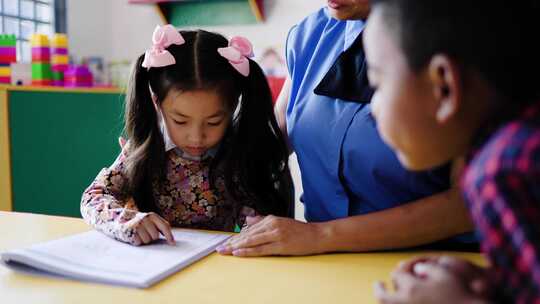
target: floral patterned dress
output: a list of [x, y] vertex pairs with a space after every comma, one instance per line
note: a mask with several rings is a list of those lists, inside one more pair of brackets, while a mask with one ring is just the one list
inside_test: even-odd
[[[246, 216], [255, 214], [254, 210], [249, 207], [233, 208], [233, 202], [226, 200], [224, 178], [218, 176], [214, 188], [210, 187], [209, 176], [210, 156], [199, 159], [190, 157], [182, 153], [183, 152], [176, 148], [167, 152], [166, 179], [161, 183], [153, 182], [153, 194], [157, 207], [157, 213], [169, 222], [171, 226], [226, 231], [233, 231], [236, 225], [242, 226]], [[125, 175], [125, 165], [126, 157], [124, 151], [109, 168], [102, 169], [92, 183], [83, 193], [81, 204], [81, 213], [85, 221], [96, 229], [115, 239], [133, 244], [136, 230], [141, 221], [148, 213], [140, 212], [134, 204], [130, 194], [125, 192], [127, 179]]]

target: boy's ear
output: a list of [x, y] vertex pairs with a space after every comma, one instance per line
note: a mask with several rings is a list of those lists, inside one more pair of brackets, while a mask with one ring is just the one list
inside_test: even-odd
[[445, 123], [455, 116], [461, 105], [461, 98], [462, 92], [461, 81], [457, 64], [446, 55], [440, 55], [440, 54], [432, 57], [428, 67], [428, 73], [436, 102], [436, 118], [439, 123]]

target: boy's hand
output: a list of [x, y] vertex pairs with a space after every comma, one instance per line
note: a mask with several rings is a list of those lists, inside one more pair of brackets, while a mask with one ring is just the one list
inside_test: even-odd
[[165, 238], [169, 245], [175, 245], [175, 241], [171, 229], [170, 224], [164, 219], [155, 213], [152, 212], [147, 216], [142, 219], [138, 226], [136, 230], [136, 235], [133, 244], [137, 246], [150, 243], [159, 239], [159, 235], [162, 234]]
[[441, 256], [437, 257], [419, 257], [402, 263], [398, 266], [396, 271], [403, 271], [416, 275], [415, 266], [424, 263], [430, 263], [437, 264], [448, 269], [456, 275], [460, 277], [463, 282], [465, 282], [470, 291], [479, 296], [484, 297], [488, 297], [493, 290], [489, 278], [489, 274], [487, 269], [476, 265], [466, 260], [449, 256]]
[[383, 283], [377, 283], [375, 287], [375, 295], [379, 302], [384, 304], [409, 303], [487, 303], [488, 285], [487, 271], [486, 270], [466, 261], [460, 259], [448, 257], [419, 258], [403, 263], [393, 272], [392, 277], [395, 293], [388, 292]]
[[488, 269], [476, 265], [466, 260], [448, 256], [440, 256], [437, 261], [440, 265], [449, 269], [458, 275], [464, 280], [471, 291], [478, 296], [486, 297], [490, 296], [493, 291], [493, 287], [491, 283]]

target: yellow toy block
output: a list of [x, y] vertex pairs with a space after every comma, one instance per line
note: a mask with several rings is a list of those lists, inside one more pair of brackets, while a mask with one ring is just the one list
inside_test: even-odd
[[49, 47], [49, 40], [47, 36], [48, 35], [40, 34], [33, 34], [30, 40], [32, 48], [33, 47]]
[[51, 40], [51, 46], [57, 48], [68, 48], [68, 42], [67, 35], [65, 34], [60, 34], [56, 33], [58, 34], [54, 34]]
[[0, 77], [10, 77], [11, 75], [11, 68], [9, 67], [0, 67]]
[[69, 63], [69, 57], [66, 55], [53, 55], [51, 58], [51, 64], [54, 65], [59, 65], [61, 64], [65, 65]]

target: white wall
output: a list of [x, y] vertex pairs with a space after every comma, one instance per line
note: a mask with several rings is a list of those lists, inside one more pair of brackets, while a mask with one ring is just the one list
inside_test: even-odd
[[77, 59], [88, 56], [98, 56], [106, 58], [110, 58], [111, 43], [110, 41], [111, 37], [108, 33], [108, 29], [112, 27], [112, 16], [111, 12], [107, 7], [108, 0], [67, 0], [67, 20], [69, 44], [69, 53]]
[[[151, 42], [151, 35], [155, 26], [163, 23], [153, 5], [138, 5], [128, 4], [128, 0], [67, 0], [68, 22], [68, 31], [70, 42], [70, 53], [79, 58], [86, 56], [101, 56], [108, 60], [132, 60], [138, 55], [144, 52]], [[206, 30], [219, 32], [227, 36], [240, 35], [247, 37], [253, 42], [256, 51], [274, 47], [283, 52], [285, 38], [291, 26], [301, 20], [310, 13], [327, 4], [325, 0], [265, 0], [266, 20], [264, 23], [246, 25], [230, 25], [206, 27], [199, 27]]]
[[110, 30], [111, 40], [111, 51], [110, 55], [112, 60], [123, 60], [127, 59], [131, 60], [143, 53], [151, 44], [152, 33], [156, 25], [161, 25], [162, 21], [155, 5], [140, 5], [128, 4], [126, 0], [107, 0], [111, 3], [110, 8], [113, 16], [123, 16], [120, 18], [114, 18], [112, 22], [113, 26]]

